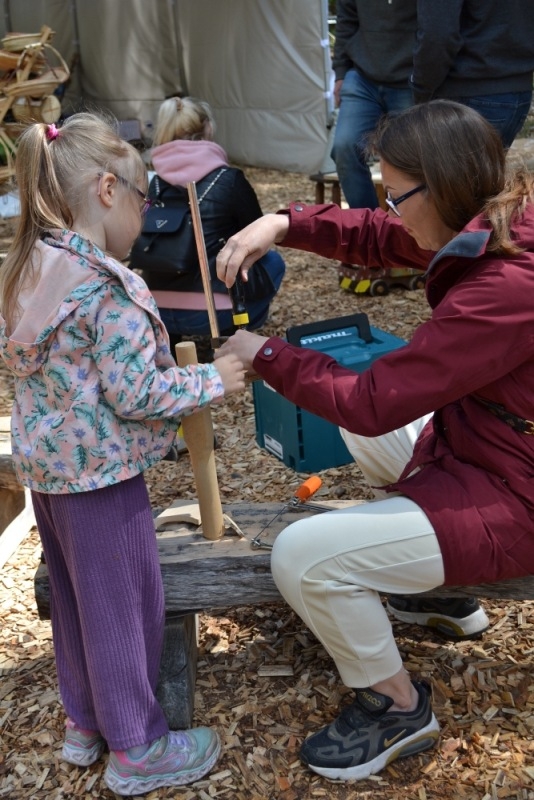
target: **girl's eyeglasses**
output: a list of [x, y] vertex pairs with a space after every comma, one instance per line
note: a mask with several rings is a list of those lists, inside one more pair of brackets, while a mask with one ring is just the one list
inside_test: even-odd
[[390, 209], [394, 212], [396, 216], [402, 216], [397, 206], [413, 195], [420, 192], [427, 187], [423, 184], [411, 190], [402, 195], [396, 199], [392, 198], [390, 192], [388, 191], [386, 196], [385, 201]]
[[[142, 202], [141, 211], [141, 215], [145, 215], [154, 202], [132, 183], [120, 175], [108, 170], [117, 180], [120, 183], [127, 188], [136, 193]], [[101, 172], [97, 175], [101, 179], [105, 173]], [[100, 186], [99, 188], [99, 195], [100, 193]]]

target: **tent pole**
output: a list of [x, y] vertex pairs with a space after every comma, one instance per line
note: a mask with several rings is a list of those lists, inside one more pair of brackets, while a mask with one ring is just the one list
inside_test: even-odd
[[6, 33], [11, 32], [12, 28], [11, 19], [10, 0], [3, 0], [3, 7]]
[[181, 96], [187, 96], [189, 93], [189, 89], [186, 81], [184, 64], [183, 59], [183, 50], [181, 46], [181, 38], [179, 34], [180, 31], [178, 19], [179, 12], [176, 0], [168, 0], [168, 4], [169, 12], [172, 17], [175, 42], [175, 51], [177, 55], [177, 86]]
[[334, 77], [332, 69], [328, 22], [329, 16], [327, 0], [320, 0], [320, 13], [322, 32], [322, 36], [321, 43], [323, 48], [324, 58], [325, 92], [324, 94], [326, 106], [326, 111], [327, 127], [330, 128], [335, 121], [333, 92], [334, 84]]
[[73, 37], [74, 53], [71, 62], [71, 74], [77, 67], [80, 94], [83, 98], [83, 71], [81, 62], [80, 43], [78, 17], [76, 0], [70, 0], [70, 4], [72, 23], [74, 38]]

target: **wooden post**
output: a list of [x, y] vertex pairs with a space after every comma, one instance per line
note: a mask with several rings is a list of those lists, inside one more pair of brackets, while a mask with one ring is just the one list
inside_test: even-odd
[[[182, 417], [182, 425], [185, 441], [190, 454], [197, 493], [203, 533], [204, 537], [213, 540], [220, 539], [224, 533], [224, 523], [222, 507], [218, 485], [214, 454], [214, 435], [210, 407], [205, 407], [199, 411]], [[180, 367], [185, 367], [192, 364], [198, 364], [196, 349], [194, 342], [180, 342], [175, 346], [177, 362]]]

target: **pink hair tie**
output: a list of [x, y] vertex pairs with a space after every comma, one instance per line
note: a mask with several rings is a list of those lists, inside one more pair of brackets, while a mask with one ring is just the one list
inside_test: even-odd
[[46, 136], [49, 141], [55, 140], [59, 135], [59, 130], [54, 123], [47, 125]]

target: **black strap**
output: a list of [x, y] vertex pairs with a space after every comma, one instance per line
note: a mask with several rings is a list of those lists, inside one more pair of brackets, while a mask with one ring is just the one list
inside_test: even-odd
[[472, 396], [475, 400], [486, 407], [492, 414], [500, 419], [518, 432], [530, 435], [534, 434], [534, 422], [520, 417], [507, 410], [503, 405], [478, 396]]
[[[169, 191], [183, 195], [189, 206], [188, 192], [186, 188], [178, 185], [171, 184], [156, 174], [153, 179], [156, 199], [159, 200], [164, 193]], [[199, 205], [222, 175], [228, 168], [221, 168], [202, 193], [198, 199]], [[212, 176], [211, 172], [200, 180], [197, 184], [197, 189]]]

